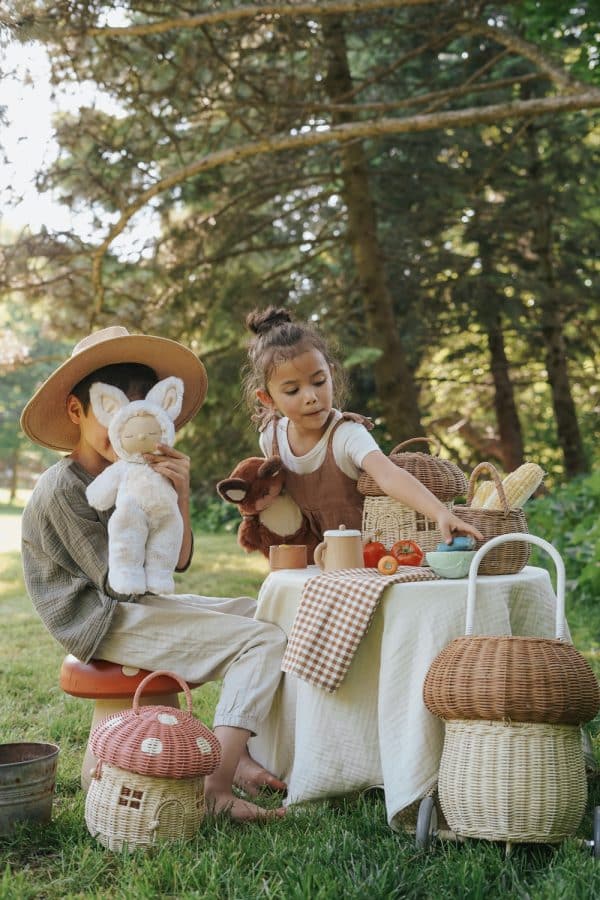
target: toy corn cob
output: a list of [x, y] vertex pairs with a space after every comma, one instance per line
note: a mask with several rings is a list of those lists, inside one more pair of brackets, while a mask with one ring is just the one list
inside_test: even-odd
[[[541, 467], [534, 463], [524, 463], [503, 479], [502, 483], [508, 507], [512, 509], [522, 507], [542, 482], [545, 473]], [[490, 510], [499, 510], [503, 508], [497, 491], [494, 485], [493, 490], [484, 502], [482, 508]]]
[[477, 487], [471, 503], [471, 508], [482, 508], [485, 504], [487, 500], [491, 498], [492, 494], [497, 494], [495, 485], [493, 481], [481, 481]]

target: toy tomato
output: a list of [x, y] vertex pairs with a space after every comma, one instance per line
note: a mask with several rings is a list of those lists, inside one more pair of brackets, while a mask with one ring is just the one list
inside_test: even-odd
[[388, 554], [388, 552], [383, 543], [378, 541], [369, 541], [364, 545], [363, 550], [364, 566], [370, 568], [377, 568], [379, 560], [384, 556]]
[[395, 542], [390, 551], [391, 555], [394, 556], [400, 565], [420, 566], [424, 558], [424, 553], [418, 544], [411, 540], [406, 539]]
[[384, 555], [379, 561], [377, 567], [380, 573], [384, 575], [392, 575], [398, 570], [398, 562], [394, 556], [390, 555]]

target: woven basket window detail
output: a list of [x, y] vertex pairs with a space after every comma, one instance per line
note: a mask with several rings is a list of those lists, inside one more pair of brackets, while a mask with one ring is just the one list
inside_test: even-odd
[[131, 789], [125, 786], [122, 786], [118, 801], [118, 805], [128, 807], [131, 809], [140, 809], [143, 796], [143, 792], [141, 791]]
[[416, 526], [417, 532], [426, 532], [437, 531], [436, 523], [432, 520], [427, 518], [421, 513], [416, 513]]
[[[363, 540], [380, 540], [388, 549], [398, 540], [415, 540], [424, 552], [433, 551], [442, 538], [436, 522], [393, 499], [386, 496], [365, 496], [361, 529]], [[452, 505], [448, 503], [443, 504], [448, 508]]]

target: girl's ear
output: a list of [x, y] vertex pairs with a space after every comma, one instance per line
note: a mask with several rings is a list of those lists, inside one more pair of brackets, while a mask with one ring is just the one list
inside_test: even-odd
[[129, 404], [129, 400], [125, 393], [115, 386], [99, 382], [94, 382], [90, 387], [90, 398], [92, 409], [96, 418], [100, 424], [107, 428], [115, 415], [120, 409]]
[[267, 408], [274, 409], [275, 405], [273, 400], [267, 390], [261, 389], [256, 389], [256, 396], [260, 403]]

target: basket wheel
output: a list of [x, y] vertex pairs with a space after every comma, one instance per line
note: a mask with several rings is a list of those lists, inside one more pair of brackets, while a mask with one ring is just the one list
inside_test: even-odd
[[596, 806], [594, 811], [593, 826], [593, 855], [595, 859], [600, 859], [600, 806]]
[[415, 840], [418, 848], [425, 850], [429, 848], [432, 839], [437, 832], [437, 821], [438, 819], [436, 806], [433, 797], [427, 796], [420, 802], [417, 819]]

